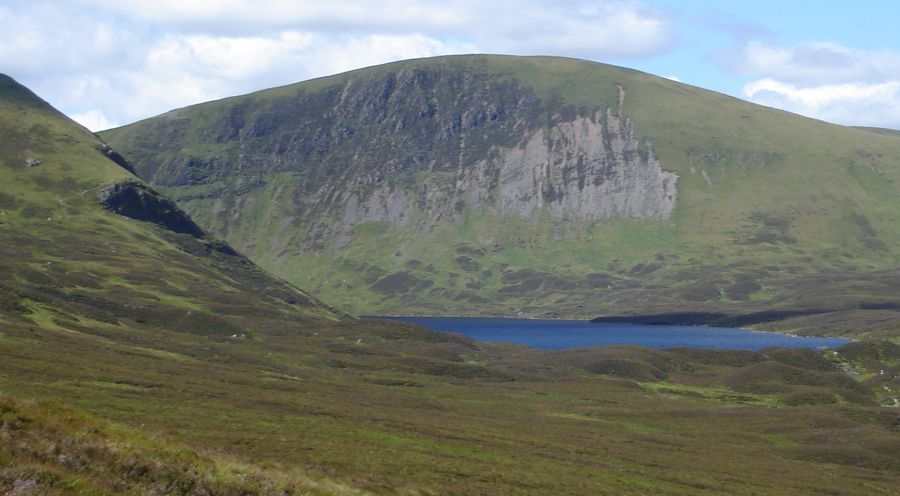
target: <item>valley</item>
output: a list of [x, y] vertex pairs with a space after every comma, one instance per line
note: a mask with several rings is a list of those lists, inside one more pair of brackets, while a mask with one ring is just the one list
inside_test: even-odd
[[[868, 163], [827, 162], [808, 190], [777, 200], [752, 200], [768, 214], [741, 216], [757, 190], [740, 193], [738, 184], [781, 186], [787, 179], [812, 177], [777, 159], [734, 153], [692, 175], [688, 165], [673, 159], [675, 144], [650, 133], [669, 125], [649, 118], [653, 105], [680, 105], [677, 99], [644, 100], [645, 90], [663, 83], [648, 75], [607, 67], [595, 73], [570, 60], [550, 60], [528, 85], [508, 74], [527, 75], [536, 59], [486, 58], [413, 61], [404, 72], [392, 65], [256, 95], [275, 113], [256, 114], [238, 99], [174, 111], [159, 119], [94, 136], [11, 78], [0, 75], [0, 424], [0, 492], [15, 494], [178, 494], [183, 495], [356, 494], [892, 494], [900, 481], [900, 411], [895, 407], [900, 348], [896, 341], [895, 213], [883, 199], [893, 194], [894, 137], [799, 119], [745, 130], [748, 144], [772, 126], [789, 137], [792, 126], [813, 126], [824, 157], [844, 142], [869, 151]], [[623, 346], [546, 350], [484, 342], [400, 322], [354, 317], [360, 309], [426, 312], [440, 307], [444, 313], [628, 317], [630, 311], [668, 319], [752, 318], [755, 312], [787, 312], [752, 324], [859, 338], [835, 350], [768, 348], [757, 350], [652, 349]], [[422, 142], [383, 129], [415, 125], [386, 117], [379, 96], [394, 70], [394, 87], [463, 84], [457, 95], [490, 95], [499, 84], [506, 112], [489, 105], [446, 133], [458, 153], [463, 128], [469, 131], [461, 163], [430, 163], [447, 150], [424, 150], [408, 163], [369, 160], [397, 147], [413, 152]], [[345, 104], [371, 116], [372, 130], [308, 123], [322, 135], [282, 127], [296, 116], [317, 121], [304, 104], [330, 108], [343, 87]], [[340, 129], [386, 140], [361, 148], [357, 158], [322, 136]], [[534, 105], [554, 96], [555, 76], [575, 79], [558, 116]], [[423, 97], [419, 125], [433, 137], [434, 117], [457, 112]], [[739, 168], [750, 158], [772, 163], [774, 180]], [[333, 156], [302, 163], [280, 162], [278, 150]], [[460, 62], [507, 75], [497, 79], [459, 70]], [[457, 80], [410, 69], [446, 64]], [[718, 299], [686, 298], [708, 284], [719, 290]], [[513, 178], [513, 158], [531, 163], [533, 173]], [[731, 102], [753, 118], [771, 119], [770, 111]], [[542, 169], [573, 157], [582, 170]], [[791, 209], [821, 193], [816, 211]], [[666, 91], [707, 94], [695, 88], [662, 85]], [[703, 208], [723, 194], [734, 204]], [[787, 227], [773, 211], [799, 216]], [[266, 140], [242, 142], [241, 133], [257, 133]], [[478, 179], [494, 173], [503, 190]], [[434, 166], [437, 182], [419, 167]], [[716, 230], [734, 220], [736, 231]]]

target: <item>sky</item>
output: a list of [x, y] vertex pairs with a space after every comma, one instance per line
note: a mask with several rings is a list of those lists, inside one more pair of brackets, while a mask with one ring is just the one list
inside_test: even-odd
[[896, 30], [900, 1], [859, 0], [855, 2], [779, 0], [732, 1], [694, 0], [439, 0], [0, 0], [0, 71], [17, 79], [69, 116], [94, 131], [123, 125], [183, 106], [401, 59], [464, 53], [492, 53], [566, 56], [625, 66], [829, 122], [900, 129], [900, 38]]

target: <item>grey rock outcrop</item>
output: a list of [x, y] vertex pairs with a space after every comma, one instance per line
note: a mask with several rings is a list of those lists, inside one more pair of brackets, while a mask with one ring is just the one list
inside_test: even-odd
[[608, 108], [589, 117], [580, 116], [568, 122], [563, 122], [548, 130], [538, 129], [527, 133], [515, 147], [494, 147], [471, 167], [459, 166], [454, 177], [443, 183], [433, 179], [416, 190], [408, 190], [381, 180], [368, 194], [359, 194], [365, 184], [356, 184], [343, 202], [343, 212], [340, 223], [341, 245], [354, 225], [371, 221], [379, 221], [405, 227], [412, 218], [420, 219], [421, 228], [428, 229], [442, 219], [453, 218], [455, 213], [466, 208], [486, 207], [501, 216], [530, 219], [545, 215], [554, 220], [588, 224], [607, 219], [670, 219], [677, 197], [677, 174], [663, 169], [649, 142], [642, 143], [635, 137], [632, 122]]
[[102, 207], [114, 213], [137, 220], [152, 222], [174, 232], [200, 237], [205, 235], [202, 229], [194, 223], [189, 216], [182, 211], [170, 200], [159, 195], [156, 191], [137, 181], [131, 179], [106, 185], [97, 193], [96, 198]]

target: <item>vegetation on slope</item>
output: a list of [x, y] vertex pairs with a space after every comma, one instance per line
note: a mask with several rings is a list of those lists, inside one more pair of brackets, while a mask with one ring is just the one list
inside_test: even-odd
[[[811, 120], [639, 72], [577, 60], [542, 57], [457, 56], [399, 62], [185, 108], [102, 134], [133, 161], [140, 175], [170, 194], [207, 228], [228, 240], [263, 266], [339, 306], [358, 313], [489, 314], [574, 317], [699, 312], [730, 317], [767, 312], [777, 327], [798, 332], [861, 333], [888, 337], [898, 331], [897, 269], [900, 223], [894, 204], [900, 172], [900, 142], [892, 136]], [[675, 209], [670, 217], [578, 219], [555, 216], [551, 207], [566, 200], [560, 193], [564, 178], [585, 177], [581, 162], [548, 162], [545, 187], [515, 198], [523, 203], [539, 196], [545, 207], [527, 218], [502, 212], [503, 157], [525, 148], [526, 138], [543, 132], [546, 147], [569, 147], [577, 138], [557, 139], [568, 125], [589, 123], [606, 125], [603, 137], [612, 144], [623, 133], [634, 133], [633, 155], [657, 157], [662, 168], [678, 174]]]
[[[890, 494], [900, 472], [896, 449], [900, 411], [880, 406], [874, 392], [813, 351], [797, 350], [742, 352], [616, 348], [544, 352], [514, 347], [491, 346], [392, 322], [357, 321], [317, 327], [316, 336], [288, 335], [218, 342], [189, 333], [167, 333], [135, 342], [110, 336], [36, 327], [21, 329], [3, 327], [0, 390], [18, 397], [48, 398], [145, 431], [162, 433], [165, 438], [222, 457], [338, 483], [381, 494], [603, 494], [662, 493], [798, 494], [834, 491], [846, 494]], [[14, 458], [12, 471], [20, 475], [25, 458]], [[896, 384], [896, 367], [886, 384]]]
[[885, 128], [868, 127], [860, 126], [854, 126], [858, 129], [866, 130], [867, 131], [876, 133], [900, 138], [900, 130]]
[[224, 335], [293, 329], [304, 320], [334, 319], [342, 315], [294, 287], [265, 273], [225, 244], [207, 236], [176, 207], [141, 185], [131, 173], [107, 158], [103, 142], [50, 107], [6, 76], [0, 83], [0, 130], [5, 138], [0, 145], [0, 168], [5, 179], [0, 185], [0, 301], [12, 321], [83, 327], [99, 325], [129, 333], [161, 328], [217, 335]]
[[[0, 97], [0, 124], [6, 137], [0, 157], [4, 177], [0, 253], [0, 489], [17, 493], [276, 494], [286, 488], [296, 493], [459, 494], [821, 494], [890, 494], [898, 483], [898, 410], [881, 406], [877, 388], [896, 381], [896, 351], [893, 347], [844, 349], [827, 359], [807, 351], [765, 350], [759, 353], [617, 348], [546, 352], [511, 346], [490, 345], [405, 324], [345, 318], [261, 270], [211, 237], [169, 230], [185, 220], [103, 154], [96, 139], [8, 80]], [[139, 200], [129, 217], [105, 210], [95, 192], [117, 183]], [[844, 365], [867, 377], [871, 367], [890, 370], [890, 379], [855, 381], [842, 371]]]
[[99, 420], [53, 403], [26, 401], [0, 396], [0, 492], [11, 495], [76, 495], [80, 494], [103, 495], [239, 495], [304, 494], [355, 495], [364, 493], [326, 481], [316, 481], [281, 467], [264, 469], [247, 465], [214, 453], [201, 455], [177, 443]]

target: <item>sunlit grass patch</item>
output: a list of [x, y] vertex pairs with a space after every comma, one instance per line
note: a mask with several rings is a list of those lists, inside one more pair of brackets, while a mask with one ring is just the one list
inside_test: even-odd
[[800, 443], [787, 437], [773, 434], [765, 435], [764, 434], [763, 438], [774, 446], [781, 448], [793, 448], [801, 445]]
[[610, 416], [611, 417], [602, 417], [598, 414], [590, 414], [566, 412], [550, 412], [545, 415], [557, 418], [595, 422], [599, 422], [616, 426], [623, 428], [628, 431], [635, 433], [648, 434], [664, 432], [664, 429], [651, 425], [648, 423], [631, 419], [627, 419]]
[[691, 386], [680, 384], [665, 382], [652, 382], [650, 383], [640, 383], [645, 390], [655, 393], [663, 397], [667, 395], [671, 395], [683, 397], [690, 397], [727, 403], [742, 404], [749, 404], [775, 406], [780, 403], [774, 396], [746, 393], [741, 393], [723, 388], [712, 388]]
[[145, 385], [126, 382], [98, 381], [90, 381], [83, 383], [84, 385], [117, 390], [135, 392], [149, 392], [153, 387], [152, 385]]

